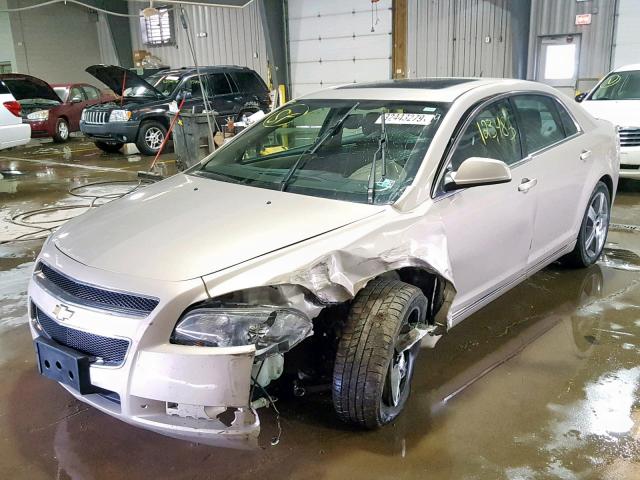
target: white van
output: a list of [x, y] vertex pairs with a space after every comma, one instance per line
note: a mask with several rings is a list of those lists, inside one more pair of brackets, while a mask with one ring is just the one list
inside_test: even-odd
[[21, 106], [7, 88], [1, 80], [0, 82], [0, 150], [25, 144], [29, 142], [31, 135], [31, 129], [29, 125], [22, 123], [21, 110]]
[[609, 73], [589, 92], [576, 96], [576, 101], [581, 102], [585, 109], [595, 117], [610, 121], [619, 127], [620, 147], [620, 178], [640, 179], [640, 64], [634, 64], [621, 67]]

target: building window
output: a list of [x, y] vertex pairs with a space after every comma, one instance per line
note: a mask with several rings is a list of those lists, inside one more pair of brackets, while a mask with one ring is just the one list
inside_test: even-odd
[[156, 46], [171, 45], [175, 44], [174, 27], [174, 20], [173, 11], [168, 7], [158, 8], [158, 14], [153, 15], [146, 17], [140, 14], [140, 23], [143, 43], [147, 46]]

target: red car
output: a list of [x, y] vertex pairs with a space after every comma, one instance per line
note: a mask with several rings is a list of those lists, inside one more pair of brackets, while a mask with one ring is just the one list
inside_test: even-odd
[[55, 142], [65, 142], [69, 137], [70, 132], [79, 131], [79, 122], [83, 109], [94, 104], [112, 101], [117, 98], [114, 94], [105, 92], [91, 85], [83, 83], [60, 84], [50, 85], [44, 81], [33, 76], [21, 74], [1, 74], [0, 78], [21, 105], [23, 121], [31, 126], [32, 138], [52, 137]]

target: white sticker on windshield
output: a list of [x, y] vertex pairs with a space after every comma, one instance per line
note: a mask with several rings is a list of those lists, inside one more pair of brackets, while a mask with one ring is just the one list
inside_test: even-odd
[[[385, 123], [388, 124], [420, 125], [429, 125], [433, 120], [435, 116], [434, 114], [418, 113], [385, 113]], [[374, 122], [377, 124], [381, 124], [381, 116]]]

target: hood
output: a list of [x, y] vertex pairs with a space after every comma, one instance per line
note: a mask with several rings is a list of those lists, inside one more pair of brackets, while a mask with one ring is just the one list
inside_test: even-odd
[[17, 101], [28, 99], [43, 99], [55, 101], [60, 103], [60, 98], [49, 84], [42, 80], [29, 75], [17, 74], [1, 74], [0, 78], [5, 84]]
[[92, 65], [84, 70], [96, 78], [118, 95], [122, 96], [123, 90], [132, 87], [143, 87], [153, 92], [160, 97], [164, 97], [164, 95], [143, 79], [134, 72], [119, 66], [109, 65]]
[[213, 273], [338, 228], [382, 211], [385, 207], [339, 201], [233, 184], [182, 174], [178, 174], [166, 180], [139, 190], [70, 221], [52, 235], [51, 240], [61, 252], [85, 265], [116, 273], [168, 281], [186, 280]]
[[618, 126], [640, 126], [640, 100], [585, 100], [581, 104], [592, 116], [609, 121]]

